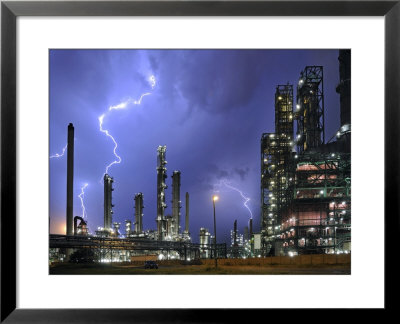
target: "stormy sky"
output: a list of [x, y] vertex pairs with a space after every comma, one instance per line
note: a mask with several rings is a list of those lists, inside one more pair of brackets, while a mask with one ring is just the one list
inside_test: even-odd
[[[260, 139], [262, 132], [274, 132], [274, 93], [277, 85], [290, 83], [296, 86], [301, 71], [308, 65], [323, 65], [324, 79], [326, 140], [330, 139], [339, 127], [339, 96], [334, 90], [339, 81], [338, 50], [51, 50], [49, 54], [50, 73], [49, 156], [61, 155], [67, 142], [67, 125], [73, 122], [75, 130], [74, 216], [83, 214], [80, 197], [81, 188], [87, 184], [82, 195], [89, 227], [92, 233], [103, 224], [103, 186], [101, 180], [107, 166], [118, 159], [113, 152], [115, 146], [111, 138], [100, 130], [99, 117], [104, 114], [102, 126], [117, 142], [116, 152], [122, 162], [113, 164], [108, 172], [114, 179], [113, 202], [115, 206], [113, 220], [121, 223], [122, 234], [125, 230], [125, 220], [134, 220], [134, 194], [142, 191], [144, 198], [144, 229], [156, 229], [156, 181], [157, 149], [158, 145], [167, 145], [167, 170], [166, 215], [171, 213], [171, 175], [174, 170], [181, 170], [181, 226], [184, 230], [185, 206], [185, 191], [190, 193], [190, 230], [193, 242], [198, 242], [199, 227], [206, 227], [213, 233], [212, 195], [218, 193], [220, 198], [216, 207], [218, 241], [227, 242], [235, 219], [242, 234], [252, 213], [255, 232], [260, 229]], [[66, 155], [50, 158], [50, 233], [65, 234], [66, 194]], [[245, 199], [234, 187], [241, 191], [248, 200], [249, 211], [244, 205]]]

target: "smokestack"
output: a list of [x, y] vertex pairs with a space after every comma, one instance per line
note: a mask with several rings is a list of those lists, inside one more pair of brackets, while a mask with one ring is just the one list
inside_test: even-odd
[[112, 192], [114, 189], [112, 188], [113, 178], [111, 177], [107, 174], [105, 174], [104, 177], [104, 228], [107, 229], [112, 229], [112, 213], [113, 215], [112, 207], [115, 207], [112, 203]]
[[139, 194], [136, 194], [134, 199], [135, 201], [135, 230], [136, 234], [141, 234], [143, 231], [143, 222], [142, 224], [143, 210], [144, 206], [143, 205], [143, 194], [141, 193], [137, 193]]
[[185, 232], [188, 233], [189, 233], [189, 194], [190, 193], [186, 192], [186, 201], [185, 205], [186, 209], [185, 222]]
[[251, 240], [253, 233], [253, 220], [254, 219], [250, 218], [249, 223], [249, 228], [250, 234], [249, 232], [250, 238]]
[[74, 167], [74, 128], [72, 122], [68, 125], [67, 160], [67, 195], [66, 218], [66, 235], [74, 235], [73, 216], [73, 189]]
[[180, 210], [181, 206], [180, 201], [180, 171], [174, 171], [172, 177], [172, 217], [174, 228], [174, 233], [172, 234], [178, 235], [179, 233], [180, 217]]

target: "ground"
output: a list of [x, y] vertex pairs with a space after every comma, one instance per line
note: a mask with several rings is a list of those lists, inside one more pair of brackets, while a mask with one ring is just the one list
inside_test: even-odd
[[159, 269], [146, 269], [142, 266], [134, 265], [108, 264], [57, 264], [50, 266], [50, 274], [105, 274], [147, 274], [152, 275], [157, 274], [162, 275], [169, 274], [174, 275], [208, 274], [212, 275], [217, 274], [238, 274], [242, 275], [247, 274], [251, 275], [264, 274], [290, 274], [298, 275], [303, 274], [340, 275], [351, 274], [350, 264], [341, 264], [329, 265], [325, 264], [319, 265], [263, 265], [259, 266], [255, 265], [247, 265], [233, 266], [221, 265], [217, 267], [206, 265], [159, 265]]

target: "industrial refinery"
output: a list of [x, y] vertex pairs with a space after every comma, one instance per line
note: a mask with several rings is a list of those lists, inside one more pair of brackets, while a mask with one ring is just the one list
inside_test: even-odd
[[[152, 168], [156, 201], [150, 204], [156, 212], [148, 213], [146, 207], [146, 191], [139, 187], [130, 193], [129, 207], [132, 212], [123, 218], [114, 216], [114, 203], [120, 179], [110, 171], [109, 167], [122, 161], [116, 152], [117, 144], [113, 137], [115, 161], [108, 165], [102, 177], [103, 195], [97, 201], [103, 201], [104, 212], [99, 213], [100, 225], [86, 215], [84, 207], [81, 215], [74, 215], [74, 165], [75, 127], [70, 122], [67, 129], [66, 162], [66, 193], [65, 234], [49, 234], [49, 263], [91, 263], [100, 264], [127, 263], [134, 264], [149, 260], [160, 262], [180, 262], [187, 265], [196, 262], [207, 263], [215, 260], [215, 267], [236, 260], [270, 260], [274, 257], [300, 258], [305, 255], [351, 255], [351, 59], [350, 50], [340, 50], [338, 60], [339, 83], [334, 90], [340, 98], [340, 126], [334, 135], [326, 135], [326, 109], [337, 112], [339, 107], [326, 107], [324, 80], [324, 65], [308, 65], [298, 72], [298, 80], [276, 85], [273, 91], [274, 129], [266, 129], [250, 141], [256, 141], [260, 148], [259, 155], [250, 157], [260, 168], [260, 181], [257, 185], [261, 199], [253, 199], [249, 208], [250, 199], [227, 182], [232, 173], [215, 170], [225, 177], [221, 182], [227, 190], [235, 189], [241, 195], [246, 220], [232, 207], [227, 207], [231, 216], [229, 220], [230, 239], [222, 238], [217, 232], [216, 202], [219, 198], [219, 191], [209, 192], [209, 206], [204, 207], [204, 221], [195, 216], [196, 225], [203, 224], [190, 234], [189, 221], [193, 222], [193, 212], [190, 208], [194, 201], [192, 189], [185, 185], [185, 175], [191, 174], [183, 168], [167, 170], [167, 145], [153, 146], [154, 165], [146, 165], [147, 170]], [[103, 127], [104, 114], [99, 118], [100, 131], [111, 137]], [[126, 106], [117, 105], [109, 107], [109, 112]], [[131, 101], [136, 105], [140, 104], [142, 98], [151, 93], [144, 93], [139, 101]], [[168, 153], [173, 165], [178, 159]], [[239, 176], [244, 177], [245, 171], [237, 169]], [[184, 193], [184, 209], [181, 199], [181, 188]], [[170, 186], [171, 200], [166, 197]], [[214, 221], [214, 228], [210, 227], [212, 216]], [[156, 84], [153, 76], [152, 87]], [[125, 223], [118, 222], [125, 218]]]
[[[128, 262], [144, 256], [149, 257], [155, 257], [159, 260], [168, 259], [191, 260], [218, 255], [220, 257], [226, 257], [226, 244], [215, 244], [211, 245], [210, 240], [201, 240], [200, 244], [192, 243], [189, 231], [189, 192], [185, 196], [186, 202], [185, 227], [183, 231], [180, 226], [181, 208], [180, 192], [181, 184], [181, 171], [175, 170], [172, 174], [172, 215], [166, 215], [165, 211], [167, 207], [165, 193], [167, 187], [166, 146], [158, 146], [157, 151], [157, 205], [156, 230], [143, 230], [144, 204], [143, 193], [134, 194], [134, 220], [126, 219], [125, 224], [125, 235], [121, 234], [121, 223], [113, 222], [113, 187], [114, 179], [108, 174], [104, 174], [103, 178], [104, 192], [104, 225], [97, 228], [94, 235], [89, 234], [87, 222], [80, 216], [73, 217], [73, 192], [72, 194], [74, 169], [74, 127], [71, 122], [68, 126], [67, 165], [67, 180], [66, 235], [50, 234], [50, 261], [70, 261], [72, 255], [77, 252], [83, 262], [88, 258], [100, 262]], [[200, 228], [200, 238], [204, 234]]]
[[[339, 50], [340, 82], [335, 90], [340, 96], [340, 119], [341, 125], [334, 137], [325, 142], [324, 93], [323, 66], [306, 66], [300, 74], [296, 88], [297, 94], [295, 103], [292, 84], [277, 85], [275, 95], [275, 132], [261, 134], [261, 183], [262, 243], [259, 251], [263, 256], [274, 255], [283, 255], [351, 253], [351, 162], [350, 147], [351, 131], [350, 106], [351, 102], [350, 89], [350, 50]], [[294, 134], [294, 122], [298, 131]]]

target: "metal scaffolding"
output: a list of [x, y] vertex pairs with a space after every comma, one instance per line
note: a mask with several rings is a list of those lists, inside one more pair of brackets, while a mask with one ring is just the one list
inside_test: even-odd
[[349, 153], [331, 153], [307, 152], [293, 159], [289, 169], [293, 172], [290, 178], [289, 185], [286, 191], [286, 204], [281, 205], [280, 212], [281, 218], [279, 244], [279, 249], [276, 254], [294, 255], [308, 253], [333, 253], [350, 250], [349, 246], [351, 226], [351, 162]]
[[[349, 145], [344, 145], [341, 140], [325, 144], [324, 119], [323, 66], [307, 66], [301, 73], [297, 88], [297, 104], [294, 113], [291, 105], [293, 98], [293, 91], [289, 85], [277, 87], [275, 95], [275, 133], [263, 133], [261, 140], [261, 178], [262, 246], [261, 255], [292, 255], [316, 253], [347, 253], [351, 251], [351, 157]], [[349, 110], [350, 89], [340, 92], [341, 97], [346, 96], [341, 102], [341, 110]], [[294, 144], [293, 136], [293, 119], [297, 119], [297, 133]], [[350, 143], [350, 125], [345, 124], [348, 138], [346, 143]], [[339, 62], [348, 66], [349, 54]], [[344, 85], [349, 87], [351, 76], [347, 73], [348, 79]], [[293, 149], [297, 144], [298, 153]]]
[[[182, 260], [205, 258], [212, 258], [215, 251], [214, 245], [208, 244], [204, 244], [176, 241], [164, 241], [134, 238], [122, 238], [98, 236], [72, 236], [51, 234], [49, 243], [50, 253], [53, 259], [59, 259], [59, 255], [63, 255], [66, 249], [80, 249], [88, 252], [92, 250], [95, 262], [129, 262], [131, 256], [137, 255], [162, 254], [168, 255], [173, 253], [177, 254], [179, 259]], [[226, 258], [227, 248], [225, 243], [216, 245], [216, 253], [219, 258]]]
[[280, 215], [280, 207], [286, 203], [287, 198], [285, 193], [288, 185], [288, 171], [286, 167], [289, 163], [292, 154], [293, 144], [293, 86], [289, 84], [285, 85], [277, 85], [275, 95], [275, 133], [263, 133], [261, 141], [261, 197], [262, 219], [262, 229], [264, 240], [263, 242], [265, 251], [273, 251], [275, 239], [279, 233]]
[[324, 120], [324, 105], [323, 82], [323, 66], [307, 66], [301, 73], [297, 88], [297, 101], [295, 113], [295, 117], [297, 121], [297, 130], [296, 139], [299, 151], [299, 153], [315, 148], [325, 143]]

